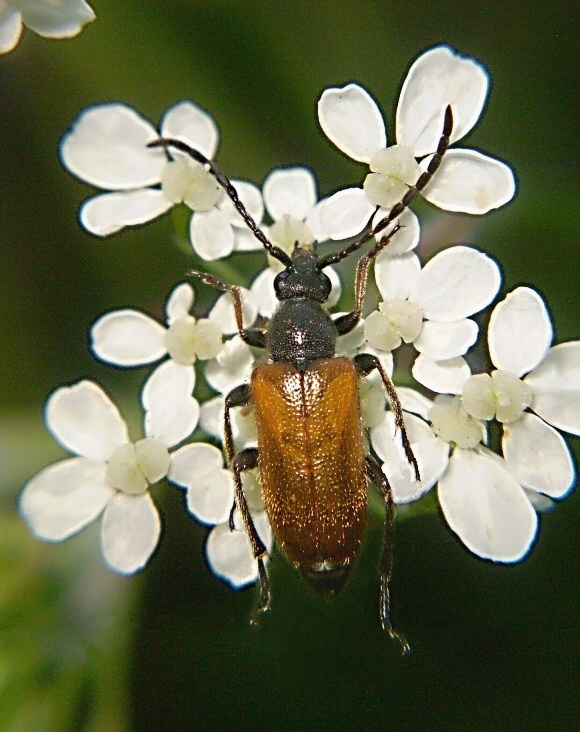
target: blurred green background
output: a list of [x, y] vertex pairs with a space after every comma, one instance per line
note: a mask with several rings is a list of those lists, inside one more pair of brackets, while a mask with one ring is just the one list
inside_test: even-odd
[[[208, 573], [202, 554], [207, 530], [187, 516], [179, 491], [164, 486], [153, 490], [164, 518], [164, 538], [145, 574], [121, 580], [102, 568], [95, 529], [57, 546], [35, 543], [14, 513], [18, 490], [36, 471], [62, 454], [43, 430], [42, 411], [46, 395], [58, 385], [86, 377], [98, 380], [120, 405], [135, 404], [145, 370], [122, 372], [93, 361], [87, 348], [87, 328], [103, 311], [128, 305], [159, 314], [166, 295], [192, 264], [192, 256], [172, 244], [172, 217], [99, 241], [77, 225], [77, 207], [91, 192], [62, 169], [56, 156], [59, 139], [82, 108], [99, 102], [123, 100], [156, 124], [166, 109], [181, 99], [191, 99], [213, 114], [222, 131], [218, 163], [231, 176], [261, 182], [273, 166], [307, 164], [317, 173], [321, 195], [359, 181], [364, 169], [337, 152], [317, 128], [315, 105], [322, 88], [356, 80], [372, 91], [392, 125], [398, 91], [410, 62], [425, 48], [443, 42], [479, 59], [492, 74], [493, 89], [482, 123], [469, 135], [468, 144], [508, 161], [516, 170], [520, 187], [514, 203], [474, 224], [459, 216], [442, 216], [425, 206], [422, 214], [453, 243], [468, 241], [500, 260], [507, 290], [524, 283], [539, 289], [551, 306], [558, 342], [578, 337], [578, 250], [576, 152], [577, 34], [573, 8], [564, 3], [394, 2], [220, 2], [93, 0], [98, 19], [73, 41], [49, 41], [27, 31], [17, 49], [0, 60], [0, 326], [1, 330], [0, 393], [0, 729], [17, 732], [197, 730], [207, 728], [299, 730], [573, 730], [577, 676], [576, 493], [542, 519], [539, 541], [527, 561], [509, 568], [478, 561], [460, 546], [437, 513], [399, 523], [396, 542], [395, 612], [415, 651], [404, 660], [380, 632], [376, 616], [376, 567], [381, 523], [373, 517], [361, 562], [344, 595], [329, 603], [312, 596], [279, 556], [272, 562], [273, 610], [257, 630], [247, 625], [256, 591], [235, 592]], [[238, 259], [239, 273], [256, 271], [261, 254]]]

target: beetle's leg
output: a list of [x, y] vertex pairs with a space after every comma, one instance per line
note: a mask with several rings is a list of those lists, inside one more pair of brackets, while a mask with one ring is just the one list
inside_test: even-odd
[[385, 502], [385, 521], [381, 555], [379, 566], [380, 584], [380, 595], [379, 606], [380, 620], [383, 630], [388, 631], [390, 637], [399, 642], [403, 654], [410, 653], [410, 647], [404, 636], [394, 629], [390, 615], [390, 583], [393, 572], [393, 537], [395, 518], [395, 509], [391, 487], [379, 464], [370, 456], [366, 456], [366, 468], [368, 479], [382, 492]]
[[256, 623], [258, 614], [268, 609], [270, 602], [269, 580], [264, 561], [267, 551], [265, 546], [259, 536], [252, 519], [243, 490], [242, 473], [257, 467], [259, 463], [257, 448], [247, 448], [234, 455], [234, 445], [230, 414], [230, 410], [235, 407], [248, 405], [251, 400], [251, 392], [249, 384], [244, 384], [233, 389], [225, 398], [224, 425], [224, 444], [227, 465], [232, 470], [234, 477], [235, 502], [230, 513], [229, 522], [230, 530], [234, 531], [234, 511], [236, 507], [240, 510], [244, 527], [249, 538], [254, 558], [257, 562], [260, 581], [260, 599], [258, 605], [251, 618], [251, 623]]
[[188, 277], [194, 277], [201, 280], [206, 284], [229, 294], [233, 302], [238, 333], [244, 342], [251, 346], [259, 348], [265, 348], [265, 331], [260, 329], [248, 329], [243, 327], [243, 304], [240, 289], [236, 286], [228, 283], [209, 273], [190, 270], [187, 274]]
[[384, 236], [376, 246], [368, 253], [359, 258], [356, 269], [354, 289], [355, 289], [355, 308], [352, 312], [344, 314], [335, 320], [334, 323], [340, 336], [352, 331], [360, 321], [367, 285], [369, 267], [372, 260], [380, 250], [384, 248], [398, 231], [401, 227], [397, 224], [389, 234]]
[[409, 441], [405, 427], [402, 406], [393, 383], [379, 360], [376, 356], [369, 354], [359, 354], [353, 359], [361, 376], [366, 376], [375, 369], [377, 369], [381, 377], [386, 388], [391, 408], [393, 410], [395, 418], [395, 423], [401, 434], [403, 448], [409, 464], [413, 467], [417, 481], [421, 480], [417, 462]]
[[233, 460], [232, 467], [234, 476], [235, 498], [237, 507], [240, 511], [245, 529], [249, 539], [254, 558], [257, 562], [260, 582], [260, 599], [257, 606], [252, 615], [251, 620], [252, 625], [257, 623], [259, 614], [269, 609], [270, 603], [270, 594], [268, 574], [263, 561], [267, 554], [267, 550], [255, 527], [243, 490], [241, 473], [258, 467], [258, 448], [247, 448], [238, 453]]

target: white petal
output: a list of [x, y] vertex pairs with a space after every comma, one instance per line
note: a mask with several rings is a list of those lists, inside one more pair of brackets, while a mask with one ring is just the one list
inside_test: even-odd
[[417, 256], [411, 252], [399, 256], [391, 257], [386, 249], [378, 255], [375, 264], [375, 280], [378, 288], [384, 300], [395, 299], [408, 299], [412, 292], [421, 270], [421, 265]]
[[320, 219], [322, 226], [332, 239], [338, 240], [357, 235], [364, 229], [375, 209], [368, 200], [362, 188], [350, 188], [338, 192], [323, 201], [320, 208]]
[[324, 200], [319, 202], [309, 211], [305, 222], [317, 242], [326, 242], [330, 237], [325, 227], [323, 226], [320, 215]]
[[195, 212], [191, 218], [190, 227], [190, 239], [193, 247], [199, 256], [209, 262], [227, 256], [232, 252], [234, 244], [234, 232], [225, 214], [216, 207], [211, 210], [203, 212]]
[[[228, 293], [224, 293], [216, 302], [208, 315], [209, 319], [213, 320], [218, 323], [222, 331], [226, 336], [238, 332], [232, 299]], [[245, 288], [240, 287], [243, 307], [243, 324], [246, 328], [251, 326], [256, 319], [258, 312], [257, 302], [251, 292]]]
[[74, 534], [96, 519], [115, 492], [106, 482], [106, 463], [93, 461], [85, 458], [73, 458], [55, 464], [46, 468], [28, 482], [20, 496], [19, 505], [20, 513], [37, 538], [49, 541], [61, 541]]
[[420, 354], [415, 361], [412, 370], [413, 377], [420, 383], [429, 389], [438, 393], [445, 394], [460, 394], [464, 384], [471, 375], [469, 367], [463, 358], [459, 357], [445, 361], [436, 362]]
[[17, 44], [20, 38], [22, 30], [22, 20], [21, 13], [16, 9], [10, 6], [6, 5], [0, 9], [0, 54], [6, 53], [12, 50]]
[[358, 161], [369, 163], [372, 156], [381, 148], [386, 147], [386, 132], [381, 112], [371, 96], [361, 87], [356, 84], [349, 84], [342, 88], [329, 88], [324, 91], [318, 103], [318, 116], [321, 127], [329, 139], [345, 154]]
[[199, 420], [200, 408], [198, 402], [193, 396], [184, 394], [180, 389], [173, 389], [167, 391], [161, 396], [151, 402], [145, 416], [145, 432], [148, 437], [156, 438], [169, 448], [186, 439], [194, 430]]
[[412, 65], [404, 82], [399, 99], [396, 118], [397, 143], [406, 145], [414, 151], [417, 158], [435, 151], [443, 130], [443, 117], [447, 106], [452, 105], [453, 123], [451, 143], [463, 137], [477, 122], [486, 100], [489, 84], [489, 78], [484, 68], [473, 59], [460, 56], [447, 46], [438, 46], [422, 54]]
[[416, 390], [408, 387], [397, 387], [397, 393], [405, 411], [417, 414], [426, 420], [429, 411], [433, 405], [433, 401], [428, 398]]
[[173, 205], [161, 190], [145, 188], [132, 191], [102, 194], [89, 199], [82, 205], [79, 214], [81, 222], [85, 229], [97, 236], [108, 236], [120, 230], [126, 226], [138, 225], [149, 221], [161, 215], [170, 209]]
[[234, 387], [239, 385], [249, 378], [253, 367], [254, 358], [250, 349], [237, 335], [225, 344], [223, 349], [216, 359], [208, 362], [205, 371], [205, 378], [212, 388], [221, 393], [227, 393]]
[[141, 400], [144, 410], [151, 409], [151, 403], [169, 391], [179, 391], [183, 394], [188, 396], [192, 394], [195, 384], [195, 371], [192, 365], [187, 365], [179, 364], [171, 360], [167, 360], [155, 369], [144, 384], [141, 395]]
[[121, 574], [132, 574], [145, 566], [156, 547], [160, 536], [161, 526], [158, 512], [148, 492], [137, 496], [132, 496], [121, 493], [117, 493], [108, 504], [104, 512], [101, 527], [101, 545], [104, 558], [111, 569]]
[[523, 487], [537, 491], [554, 498], [563, 498], [573, 485], [575, 476], [573, 464], [567, 445], [559, 433], [534, 414], [524, 414], [518, 421], [504, 425], [504, 433], [502, 443], [502, 452], [511, 473]]
[[251, 286], [250, 290], [257, 304], [260, 315], [270, 319], [279, 304], [274, 291], [274, 280], [276, 276], [276, 272], [269, 267], [267, 267], [256, 277]]
[[287, 214], [299, 220], [303, 221], [316, 203], [317, 198], [315, 178], [309, 169], [296, 167], [297, 168], [278, 169], [271, 172], [267, 177], [263, 186], [263, 195], [267, 210], [275, 222]]
[[39, 2], [39, 0], [20, 0], [17, 4], [21, 10], [24, 22], [28, 28], [45, 37], [52, 38], [67, 38], [75, 36], [82, 30], [83, 25], [92, 21], [96, 16], [88, 4], [82, 0], [60, 0], [56, 2]]
[[194, 302], [195, 296], [195, 292], [192, 286], [188, 283], [181, 283], [173, 289], [169, 297], [165, 308], [167, 320], [169, 327], [175, 321], [188, 314]]
[[208, 400], [201, 405], [200, 422], [200, 427], [209, 435], [223, 442], [224, 403], [225, 404], [224, 396], [221, 395]]
[[117, 446], [129, 441], [127, 428], [116, 407], [97, 385], [89, 381], [81, 381], [71, 386], [57, 389], [48, 399], [45, 410], [45, 416], [47, 427], [56, 440], [69, 451], [95, 461], [106, 461]]
[[324, 270], [326, 275], [328, 276], [331, 282], [331, 291], [325, 306], [328, 310], [334, 307], [338, 304], [342, 294], [342, 286], [340, 278], [336, 270], [331, 267], [329, 267]]
[[396, 504], [406, 503], [416, 500], [426, 493], [436, 482], [447, 466], [448, 462], [449, 446], [446, 442], [435, 436], [428, 425], [420, 418], [408, 413], [404, 415], [407, 432], [413, 451], [418, 463], [422, 482], [416, 482], [413, 469], [409, 464], [401, 447], [400, 432], [395, 430], [394, 416], [390, 411], [381, 425], [371, 431], [371, 440], [373, 447], [383, 462], [382, 468], [389, 480]]
[[[254, 221], [259, 225], [262, 220], [264, 212], [264, 205], [261, 192], [257, 186], [248, 182], [234, 179], [231, 182], [237, 193], [239, 198]], [[248, 228], [247, 224], [234, 206], [229, 196], [224, 196], [217, 207], [226, 215], [230, 224], [236, 228], [248, 233], [254, 239], [255, 243], [254, 249], [261, 248], [262, 245]], [[236, 230], [236, 237], [241, 233]]]
[[214, 156], [217, 149], [219, 134], [216, 124], [210, 115], [198, 106], [188, 101], [183, 101], [173, 106], [167, 110], [162, 120], [160, 128], [162, 137], [180, 139], [210, 159]]
[[[406, 209], [388, 228], [378, 232], [375, 238], [379, 240], [393, 229], [397, 224], [401, 227], [394, 235], [384, 250], [386, 256], [392, 257], [406, 253], [415, 248], [419, 242], [420, 236], [420, 225], [417, 217], [410, 209]], [[383, 219], [390, 213], [384, 209], [379, 209], [373, 218], [372, 225], [373, 229]]]
[[167, 159], [163, 150], [147, 148], [147, 143], [157, 139], [158, 135], [154, 127], [131, 108], [122, 104], [115, 103], [90, 107], [80, 114], [69, 133], [64, 136], [60, 149], [62, 163], [71, 172], [82, 180], [100, 188], [114, 190], [128, 190], [160, 183], [161, 174]]
[[575, 435], [580, 435], [580, 342], [575, 341], [561, 344], [550, 349], [546, 357], [538, 367], [525, 378], [525, 382], [533, 387], [534, 397], [532, 404], [532, 409], [547, 422], [560, 429]]
[[[478, 215], [482, 215], [493, 209], [501, 207], [512, 199], [516, 191], [515, 179], [511, 168], [502, 162], [473, 150], [454, 149], [447, 151], [437, 172], [422, 192], [424, 197], [431, 203], [444, 210]], [[426, 157], [420, 164], [425, 171], [431, 159]]]
[[165, 339], [166, 329], [156, 321], [144, 314], [138, 311], [128, 309], [110, 312], [95, 322], [91, 329], [91, 348], [96, 357], [106, 362], [121, 366], [136, 366], [154, 362], [166, 355]]
[[425, 321], [420, 335], [412, 343], [418, 351], [434, 361], [448, 360], [464, 354], [477, 341], [478, 327], [474, 321], [467, 319], [449, 323], [441, 323], [434, 321]]
[[488, 343], [491, 360], [498, 369], [510, 371], [520, 376], [530, 371], [542, 361], [552, 340], [553, 334], [550, 318], [542, 298], [532, 289], [525, 287], [519, 287], [507, 295], [505, 299], [496, 305], [491, 315], [488, 330]]
[[448, 524], [470, 551], [483, 558], [499, 562], [517, 562], [527, 554], [535, 537], [537, 528], [537, 516], [520, 485], [498, 462], [483, 454], [456, 448], [450, 460], [449, 467], [444, 476], [440, 479], [438, 492], [440, 504]]
[[473, 248], [462, 246], [454, 246], [440, 252], [428, 262], [415, 282], [410, 299], [422, 307], [426, 318], [439, 321], [450, 322], [460, 320], [481, 310], [493, 300], [501, 284], [501, 275], [498, 265], [489, 257]]
[[187, 489], [187, 505], [189, 512], [202, 522], [208, 524], [217, 524], [227, 521], [234, 502], [234, 492], [232, 474], [223, 468], [223, 458], [221, 453], [216, 447], [203, 443], [194, 443], [181, 448], [172, 454], [172, 462], [168, 476], [169, 480]]

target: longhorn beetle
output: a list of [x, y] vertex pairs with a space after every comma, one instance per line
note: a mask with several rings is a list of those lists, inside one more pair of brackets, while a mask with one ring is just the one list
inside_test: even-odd
[[[324, 269], [351, 255], [396, 219], [427, 184], [439, 166], [447, 148], [454, 123], [450, 106], [445, 110], [443, 130], [438, 146], [425, 171], [388, 214], [358, 240], [338, 251], [319, 257], [314, 246], [295, 246], [291, 257], [269, 240], [250, 215], [227, 177], [206, 157], [180, 140], [163, 138], [149, 143], [149, 147], [173, 147], [205, 166], [224, 189], [241, 216], [267, 252], [286, 267], [275, 277], [274, 288], [279, 304], [266, 329], [244, 328], [241, 290], [208, 273], [192, 271], [188, 274], [232, 296], [239, 337], [251, 347], [266, 349], [268, 362], [254, 368], [250, 383], [235, 387], [225, 398], [224, 433], [225, 457], [234, 477], [235, 496], [259, 571], [260, 599], [251, 621], [270, 606], [269, 580], [264, 561], [267, 551], [255, 528], [242, 488], [242, 472], [259, 467], [264, 502], [279, 547], [317, 593], [335, 593], [344, 586], [361, 544], [367, 509], [367, 479], [376, 485], [385, 499], [386, 517], [380, 565], [380, 619], [383, 628], [401, 644], [404, 653], [410, 650], [405, 638], [394, 629], [390, 617], [389, 584], [392, 572], [392, 531], [395, 511], [390, 483], [375, 458], [365, 454], [357, 379], [377, 369], [384, 383], [406, 455], [418, 482], [421, 476], [406, 433], [401, 405], [393, 383], [376, 356], [361, 353], [352, 359], [335, 356], [337, 337], [353, 330], [361, 318], [370, 263], [400, 228], [398, 224], [358, 260], [355, 277], [355, 309], [332, 320], [324, 305], [332, 288]], [[232, 408], [254, 404], [258, 446], [235, 453], [230, 413]], [[233, 508], [229, 524], [233, 530]]]

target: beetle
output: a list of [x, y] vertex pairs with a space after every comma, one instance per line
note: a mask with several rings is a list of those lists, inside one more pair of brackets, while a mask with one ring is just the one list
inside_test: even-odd
[[[418, 482], [419, 469], [406, 432], [401, 404], [392, 381], [375, 355], [359, 354], [352, 359], [336, 356], [337, 337], [351, 332], [361, 319], [370, 262], [385, 248], [401, 225], [396, 224], [390, 233], [379, 238], [369, 252], [358, 259], [355, 276], [355, 309], [333, 320], [324, 305], [330, 295], [331, 282], [323, 270], [351, 255], [396, 220], [433, 177], [448, 147], [453, 126], [452, 110], [447, 106], [439, 144], [424, 173], [385, 217], [357, 240], [338, 251], [319, 257], [315, 245], [294, 247], [291, 257], [271, 242], [249, 214], [228, 178], [208, 158], [178, 139], [160, 138], [147, 146], [178, 149], [205, 167], [224, 189], [241, 216], [267, 252], [285, 266], [273, 283], [279, 304], [266, 328], [244, 328], [241, 290], [211, 274], [193, 271], [188, 274], [232, 296], [238, 334], [247, 345], [265, 350], [269, 360], [253, 369], [250, 382], [236, 387], [225, 397], [224, 446], [226, 461], [234, 476], [235, 503], [229, 518], [233, 530], [233, 509], [239, 509], [259, 571], [260, 599], [251, 621], [270, 606], [269, 580], [264, 561], [267, 551], [255, 528], [242, 487], [242, 473], [258, 467], [265, 506], [278, 546], [317, 594], [337, 593], [345, 584], [360, 549], [367, 511], [367, 481], [377, 485], [385, 500], [385, 526], [379, 570], [380, 582], [380, 619], [382, 627], [408, 651], [408, 643], [391, 622], [389, 585], [393, 567], [392, 530], [396, 512], [391, 487], [376, 458], [365, 452], [358, 386], [358, 380], [377, 369], [385, 387], [406, 456]], [[253, 403], [258, 445], [235, 453], [230, 411]]]

